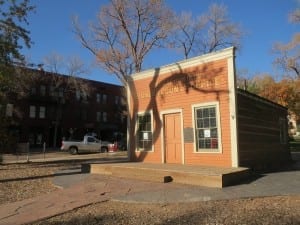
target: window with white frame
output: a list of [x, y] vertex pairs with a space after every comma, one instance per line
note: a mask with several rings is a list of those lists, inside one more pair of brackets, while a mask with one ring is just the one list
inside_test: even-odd
[[196, 147], [196, 151], [199, 152], [219, 152], [220, 143], [219, 130], [220, 128], [218, 124], [218, 108], [216, 104], [214, 105], [208, 105], [196, 107], [194, 109], [195, 129]]
[[151, 151], [152, 149], [152, 122], [151, 115], [150, 113], [147, 113], [143, 114], [139, 114], [137, 117], [137, 135], [138, 137], [137, 150], [142, 151]]
[[29, 117], [31, 118], [35, 118], [36, 116], [36, 107], [34, 106], [30, 106]]
[[39, 118], [44, 119], [46, 116], [46, 107], [44, 106], [40, 106], [39, 109]]

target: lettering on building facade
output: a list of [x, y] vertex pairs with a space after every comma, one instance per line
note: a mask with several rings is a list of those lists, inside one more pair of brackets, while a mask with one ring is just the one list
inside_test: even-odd
[[208, 78], [206, 77], [208, 76], [193, 74], [195, 75], [183, 75], [182, 77], [171, 80], [167, 83], [162, 86], [162, 88], [153, 88], [145, 90], [142, 90], [137, 93], [137, 97], [138, 99], [142, 99], [154, 97], [159, 96], [161, 97], [178, 93], [183, 92], [190, 88], [192, 89], [205, 90], [210, 90], [214, 89], [219, 86], [220, 86], [221, 82], [221, 77], [219, 76], [215, 76]]

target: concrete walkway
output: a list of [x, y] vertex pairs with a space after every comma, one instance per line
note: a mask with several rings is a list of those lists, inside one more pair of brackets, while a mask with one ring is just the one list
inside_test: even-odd
[[255, 197], [285, 195], [300, 195], [300, 166], [298, 161], [293, 170], [267, 174], [263, 174], [246, 183], [221, 189], [217, 188], [210, 188], [170, 183], [157, 183], [141, 181], [130, 179], [121, 179], [116, 177], [92, 174], [76, 174], [77, 170], [70, 170], [58, 171], [58, 173], [63, 173], [63, 176], [57, 176], [53, 179], [53, 183], [58, 186], [62, 187], [62, 189], [52, 193], [21, 201], [7, 204], [0, 205], [0, 224], [6, 225], [13, 224], [24, 224], [43, 219], [69, 211], [74, 209], [80, 207], [94, 203], [108, 201], [118, 201], [148, 203], [164, 203], [202, 201]]

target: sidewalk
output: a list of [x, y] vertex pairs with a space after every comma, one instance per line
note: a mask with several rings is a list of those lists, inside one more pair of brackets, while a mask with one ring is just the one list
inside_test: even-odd
[[89, 160], [96, 160], [104, 158], [113, 158], [124, 159], [124, 161], [127, 157], [127, 153], [126, 151], [107, 153], [82, 154], [72, 155], [67, 152], [63, 151], [51, 151], [44, 154], [40, 152], [33, 152], [28, 155], [26, 153], [14, 155], [15, 154], [3, 154], [2, 157], [2, 163], [4, 164], [17, 163], [25, 163], [29, 161], [32, 162], [42, 162], [63, 161], [70, 161], [75, 160], [80, 161], [80, 160], [84, 161]]
[[285, 171], [274, 173], [264, 174], [246, 183], [239, 185], [227, 187], [220, 189], [178, 184], [174, 183], [158, 183], [119, 178], [110, 176], [91, 174], [77, 174], [72, 170], [57, 171], [66, 174], [63, 176], [58, 176], [53, 179], [53, 183], [58, 186], [62, 187], [62, 189], [52, 193], [17, 202], [0, 205], [0, 224], [11, 225], [24, 224], [51, 217], [71, 210], [80, 207], [94, 203], [108, 201], [119, 201], [143, 203], [171, 203], [188, 202], [242, 198], [284, 195], [300, 195], [300, 169], [298, 164], [296, 170]]
[[24, 224], [51, 217], [74, 209], [80, 207], [117, 198], [117, 196], [124, 196], [130, 193], [160, 191], [165, 190], [169, 186], [162, 183], [158, 183], [154, 185], [148, 182], [143, 182], [132, 180], [124, 180], [113, 177], [86, 174], [86, 176], [81, 182], [74, 184], [67, 188], [56, 191], [56, 192], [17, 202], [0, 205], [0, 225], [13, 225]]

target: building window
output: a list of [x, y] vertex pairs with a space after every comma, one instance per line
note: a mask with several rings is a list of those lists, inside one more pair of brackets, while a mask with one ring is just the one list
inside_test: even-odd
[[287, 144], [287, 120], [283, 118], [280, 118], [279, 121], [280, 137], [280, 143], [283, 144]]
[[141, 151], [151, 151], [152, 149], [152, 129], [151, 114], [149, 113], [145, 113], [147, 114], [138, 115], [137, 120], [137, 127], [138, 141], [137, 146], [138, 144], [138, 150]]
[[115, 104], [118, 105], [119, 105], [120, 101], [120, 96], [115, 96]]
[[55, 94], [55, 87], [54, 86], [50, 86], [50, 96], [53, 96], [54, 98]]
[[84, 121], [88, 120], [87, 119], [87, 112], [84, 108], [81, 112], [81, 119]]
[[84, 90], [82, 93], [82, 97], [83, 101], [87, 101], [87, 94]]
[[31, 95], [36, 95], [36, 87], [31, 87], [30, 92]]
[[44, 119], [46, 115], [46, 107], [42, 106], [40, 106], [39, 109], [39, 118]]
[[42, 85], [40, 87], [40, 94], [41, 96], [45, 96], [46, 94], [46, 86]]
[[61, 97], [61, 99], [64, 95], [64, 91], [63, 88], [59, 88], [59, 92], [58, 93], [59, 97]]
[[107, 104], [107, 96], [108, 95], [104, 94], [102, 96], [102, 104]]
[[96, 121], [99, 122], [101, 121], [101, 112], [97, 112], [96, 115]]
[[217, 105], [206, 105], [208, 106], [195, 107], [194, 110], [195, 127], [196, 147], [196, 151], [199, 152], [219, 152], [220, 146], [220, 141], [219, 128], [220, 130], [218, 123], [219, 122], [218, 115], [218, 109]]
[[76, 100], [78, 100], [79, 102], [80, 98], [81, 95], [79, 90], [76, 90]]
[[102, 118], [103, 122], [107, 122], [107, 112], [103, 112], [102, 114]]
[[36, 116], [36, 107], [34, 106], [30, 106], [30, 110], [29, 115], [30, 118], [35, 118]]
[[101, 101], [101, 96], [98, 92], [96, 95], [96, 99], [97, 103], [100, 103]]
[[6, 109], [6, 116], [8, 117], [12, 117], [13, 113], [13, 104], [7, 104]]

